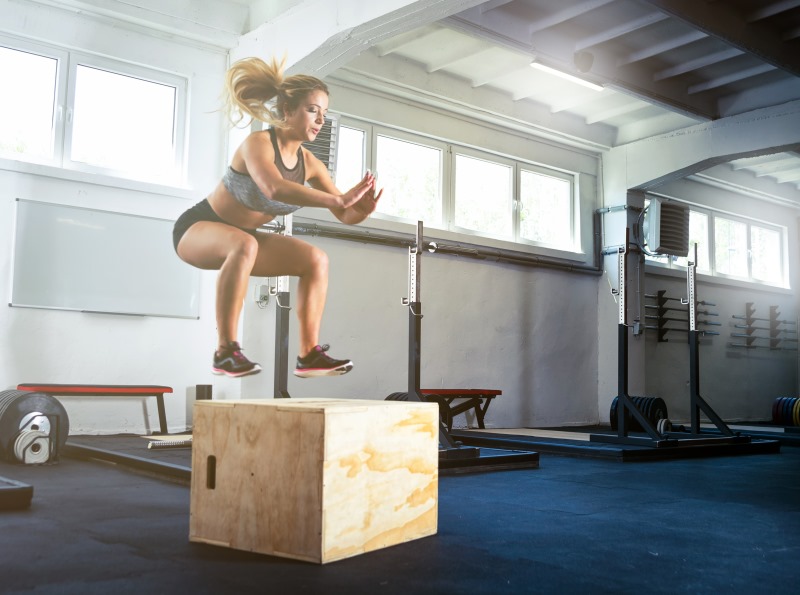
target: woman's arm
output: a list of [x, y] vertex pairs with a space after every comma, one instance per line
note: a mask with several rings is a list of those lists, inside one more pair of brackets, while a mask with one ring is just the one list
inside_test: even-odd
[[[274, 200], [300, 206], [319, 207], [331, 209], [345, 209], [359, 201], [370, 188], [370, 182], [365, 179], [347, 193], [341, 193], [332, 185], [326, 188], [312, 188], [284, 179], [275, 165], [275, 155], [269, 134], [254, 133], [247, 138], [237, 151], [234, 163], [239, 159], [244, 161], [244, 168], [264, 195]], [[308, 175], [309, 158], [306, 158], [306, 170]], [[311, 153], [304, 149], [303, 153], [308, 157]]]
[[[334, 214], [339, 221], [348, 224], [358, 224], [365, 220], [376, 208], [383, 191], [382, 189], [376, 193], [374, 176], [368, 172], [360, 182], [350, 192], [354, 191], [367, 181], [368, 188], [357, 201], [346, 207], [329, 207], [330, 211]], [[308, 181], [314, 188], [327, 193], [341, 194], [334, 184], [325, 165], [315, 156], [304, 149], [306, 156], [306, 169]]]

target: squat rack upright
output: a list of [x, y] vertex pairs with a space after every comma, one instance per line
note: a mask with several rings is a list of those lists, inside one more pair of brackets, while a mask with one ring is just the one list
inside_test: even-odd
[[[696, 309], [696, 276], [697, 246], [694, 244], [694, 254], [687, 267], [687, 298], [680, 301], [689, 307], [689, 330], [688, 334], [690, 377], [690, 428], [688, 432], [672, 432], [667, 424], [657, 429], [637, 406], [628, 390], [628, 355], [627, 282], [626, 259], [629, 246], [627, 236], [625, 245], [618, 250], [618, 288], [612, 291], [618, 298], [619, 313], [618, 334], [618, 384], [617, 435], [601, 434], [591, 434], [590, 441], [595, 442], [663, 448], [669, 448], [707, 446], [746, 445], [751, 443], [751, 437], [734, 433], [700, 394], [699, 341], [702, 332], [697, 330]], [[701, 411], [717, 428], [722, 436], [701, 435], [700, 421]], [[629, 419], [628, 412], [639, 424], [647, 436], [631, 436], [627, 423]]]

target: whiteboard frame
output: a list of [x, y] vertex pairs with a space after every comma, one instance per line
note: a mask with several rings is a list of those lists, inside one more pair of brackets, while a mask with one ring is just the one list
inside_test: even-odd
[[[36, 231], [20, 229], [23, 205], [32, 205], [36, 208], [47, 207], [96, 215], [102, 218], [130, 218], [138, 223], [155, 221], [172, 224], [171, 219], [65, 204], [17, 198], [15, 206], [8, 305], [12, 307], [73, 311], [129, 316], [179, 318], [196, 320], [200, 318], [200, 270], [185, 263], [173, 252], [171, 233], [168, 238], [169, 260], [159, 253], [159, 262], [138, 263], [140, 268], [138, 272], [131, 254], [119, 254], [119, 267], [104, 267], [119, 275], [147, 275], [154, 287], [146, 290], [150, 295], [143, 299], [126, 293], [123, 300], [120, 294], [115, 295], [114, 282], [101, 277], [88, 290], [96, 290], [82, 305], [74, 302], [82, 296], [58, 294], [59, 286], [57, 281], [54, 292], [44, 291], [53, 277], [48, 277], [54, 269], [47, 263], [39, 267], [43, 259], [54, 255], [54, 251], [31, 254], [22, 243], [34, 241], [24, 236]], [[17, 272], [23, 269], [39, 271], [37, 292], [32, 298], [29, 279], [23, 283]], [[166, 270], [161, 275], [164, 282], [152, 282], [153, 270]], [[125, 307], [114, 307], [114, 299], [128, 302]], [[159, 295], [171, 298], [162, 305], [159, 301]], [[141, 306], [131, 307], [131, 299], [140, 301]], [[20, 261], [23, 257], [30, 261], [24, 268]], [[91, 259], [101, 251], [92, 250]], [[174, 268], [164, 269], [164, 261]], [[80, 245], [73, 249], [80, 251]]]

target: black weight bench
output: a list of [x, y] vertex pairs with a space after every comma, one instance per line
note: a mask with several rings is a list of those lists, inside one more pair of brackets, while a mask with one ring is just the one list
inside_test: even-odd
[[172, 387], [155, 385], [101, 385], [79, 384], [48, 384], [24, 383], [16, 385], [18, 390], [40, 392], [56, 397], [61, 396], [81, 396], [90, 397], [94, 396], [107, 397], [155, 397], [157, 400], [160, 434], [168, 434], [164, 402], [164, 394], [173, 392]]
[[492, 400], [502, 394], [502, 390], [490, 389], [420, 389], [420, 392], [425, 399], [431, 402], [437, 402], [440, 407], [440, 415], [448, 430], [452, 431], [453, 418], [459, 414], [473, 409], [480, 429], [485, 429], [484, 420], [486, 412]]

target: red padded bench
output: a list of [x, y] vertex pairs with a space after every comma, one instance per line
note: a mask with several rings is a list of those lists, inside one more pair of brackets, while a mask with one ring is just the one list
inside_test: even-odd
[[[502, 390], [490, 389], [420, 389], [420, 393], [429, 401], [439, 402], [440, 412], [448, 429], [452, 431], [453, 418], [457, 415], [472, 409], [475, 413], [479, 428], [484, 429], [484, 418], [491, 401], [496, 397], [502, 394]], [[462, 401], [454, 405], [452, 404], [456, 401]]]
[[173, 392], [172, 387], [155, 385], [99, 385], [77, 384], [48, 384], [24, 383], [16, 385], [18, 390], [40, 392], [55, 396], [75, 396], [128, 397], [156, 397], [161, 434], [168, 434], [164, 402], [164, 394]]

